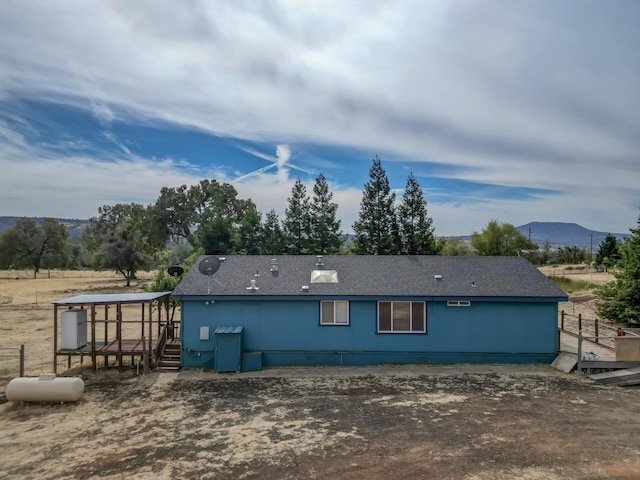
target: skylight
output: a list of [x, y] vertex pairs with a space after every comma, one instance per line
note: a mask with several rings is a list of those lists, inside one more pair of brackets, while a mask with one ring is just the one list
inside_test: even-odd
[[327, 283], [338, 284], [338, 274], [336, 270], [313, 270], [311, 273], [311, 283]]

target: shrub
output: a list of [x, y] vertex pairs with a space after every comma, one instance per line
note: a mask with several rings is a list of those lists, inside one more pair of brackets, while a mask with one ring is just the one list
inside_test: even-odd
[[552, 275], [548, 277], [551, 280], [566, 293], [569, 294], [574, 293], [578, 291], [590, 289], [596, 286], [584, 280], [576, 280], [563, 276], [558, 276]]

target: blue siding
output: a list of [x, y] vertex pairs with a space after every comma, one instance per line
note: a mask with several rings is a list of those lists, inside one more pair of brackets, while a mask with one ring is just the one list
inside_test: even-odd
[[552, 361], [557, 353], [557, 302], [491, 302], [473, 301], [469, 307], [448, 307], [444, 301], [427, 301], [427, 334], [377, 334], [377, 301], [350, 300], [350, 324], [346, 326], [321, 326], [319, 322], [319, 300], [287, 300], [264, 301], [218, 300], [208, 304], [203, 301], [182, 301], [182, 366], [201, 366], [213, 368], [214, 340], [212, 334], [207, 342], [199, 340], [200, 326], [209, 326], [212, 333], [217, 327], [232, 325], [243, 326], [242, 351], [262, 351], [263, 365], [361, 365], [387, 363], [443, 363], [462, 362], [535, 363]]

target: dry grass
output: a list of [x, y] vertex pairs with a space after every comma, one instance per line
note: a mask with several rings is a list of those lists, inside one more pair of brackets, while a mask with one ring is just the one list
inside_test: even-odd
[[[88, 293], [130, 293], [143, 291], [144, 283], [154, 280], [154, 272], [141, 272], [138, 280], [126, 288], [124, 278], [111, 272], [75, 271], [51, 271], [51, 276], [44, 272], [34, 280], [32, 272], [24, 271], [0, 271], [4, 276], [0, 275], [0, 348], [17, 348], [21, 345], [25, 345], [26, 373], [33, 375], [53, 371], [53, 313], [52, 302], [73, 296]], [[0, 377], [15, 376], [18, 364], [15, 358], [0, 358]], [[8, 355], [12, 351], [0, 350]]]
[[[640, 424], [636, 391], [595, 385], [581, 377], [567, 375], [544, 366], [527, 367], [487, 366], [489, 373], [449, 371], [447, 367], [411, 366], [385, 367], [374, 371], [354, 369], [342, 374], [321, 367], [308, 374], [258, 372], [263, 378], [186, 370], [178, 374], [154, 374], [136, 377], [135, 372], [100, 369], [96, 374], [86, 371], [84, 399], [74, 404], [19, 404], [11, 401], [0, 406], [0, 478], [148, 479], [165, 480], [177, 478], [227, 479], [336, 478], [353, 479], [412, 478], [567, 480], [587, 478], [640, 478]], [[126, 290], [123, 279], [109, 273], [82, 272], [53, 273], [35, 280], [25, 275], [0, 279], [0, 293], [7, 301], [0, 305], [0, 346], [26, 344], [29, 373], [51, 370], [53, 301], [84, 293], [134, 292], [142, 290], [141, 282]]]

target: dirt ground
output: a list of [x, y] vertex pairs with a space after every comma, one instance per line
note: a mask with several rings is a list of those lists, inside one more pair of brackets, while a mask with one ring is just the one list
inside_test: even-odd
[[[0, 405], [0, 478], [83, 479], [325, 479], [508, 479], [517, 478], [535, 480], [640, 479], [640, 388], [601, 386], [582, 376], [555, 371], [550, 366], [413, 366], [272, 369], [238, 374], [220, 374], [190, 370], [137, 376], [133, 370], [100, 369], [95, 374], [85, 369], [85, 391], [81, 402], [66, 404], [5, 403]], [[52, 352], [52, 300], [89, 292], [123, 291], [122, 279], [88, 272], [86, 277], [74, 276], [37, 280], [0, 278], [0, 330], [0, 347], [25, 343], [29, 369], [50, 371]], [[589, 301], [567, 302], [567, 307], [589, 308]], [[137, 286], [125, 291], [139, 291]]]

